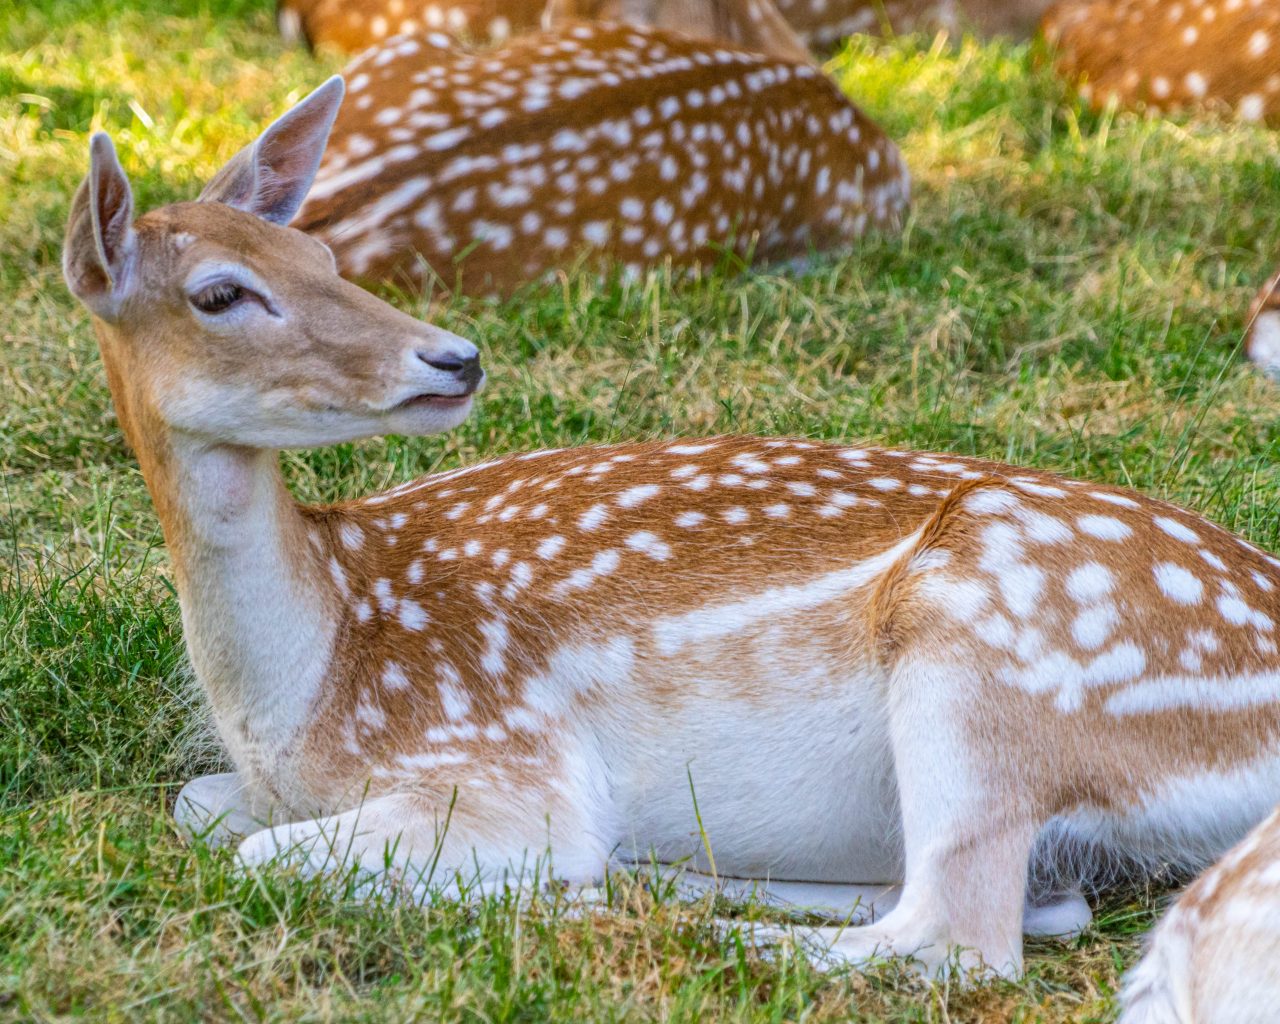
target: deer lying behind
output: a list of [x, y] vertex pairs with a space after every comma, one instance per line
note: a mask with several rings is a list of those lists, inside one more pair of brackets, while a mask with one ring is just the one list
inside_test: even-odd
[[1099, 109], [1114, 100], [1124, 107], [1139, 107], [1159, 112], [1195, 108], [1216, 109], [1245, 121], [1280, 123], [1280, 6], [1272, 0], [1207, 0], [1173, 3], [1166, 0], [1062, 0], [1045, 15], [1043, 28], [1046, 39], [1057, 47], [1056, 67], [1067, 80], [1080, 83], [1080, 95]]
[[1274, 1024], [1280, 1004], [1280, 813], [1276, 812], [1187, 889], [1155, 930], [1146, 956], [1127, 976], [1120, 1024]]
[[1195, 514], [1131, 492], [971, 458], [783, 439], [732, 437], [534, 451], [416, 480], [367, 498], [324, 507], [297, 506], [282, 481], [276, 449], [331, 444], [383, 433], [430, 434], [460, 423], [483, 379], [473, 345], [408, 317], [339, 277], [324, 245], [286, 225], [309, 186], [343, 90], [335, 78], [287, 114], [213, 179], [200, 198], [134, 217], [129, 184], [105, 135], [93, 137], [90, 174], [74, 200], [63, 261], [69, 286], [91, 311], [116, 409], [152, 494], [170, 550], [190, 659], [238, 772], [191, 781], [178, 797], [179, 818], [224, 840], [245, 832], [237, 854], [249, 866], [279, 859], [314, 874], [353, 864], [372, 877], [450, 893], [462, 878], [494, 886], [545, 853], [554, 876], [581, 885], [600, 878], [609, 859], [705, 862], [705, 835], [721, 875], [846, 893], [852, 884], [903, 886], [895, 906], [874, 924], [809, 933], [839, 959], [914, 954], [931, 971], [957, 962], [1016, 975], [1022, 964], [1021, 927], [1036, 904], [1078, 929], [1089, 917], [1074, 889], [1106, 866], [1205, 865], [1266, 815], [1280, 783], [1280, 562]]
[[726, 249], [760, 258], [786, 258], [850, 243], [872, 229], [894, 230], [904, 217], [910, 181], [896, 147], [817, 68], [650, 29], [578, 24], [520, 39], [482, 56], [461, 52], [443, 38], [398, 38], [365, 53], [344, 71], [352, 95], [340, 115], [314, 186], [293, 224], [331, 246], [344, 277], [416, 285], [435, 279], [465, 291], [506, 293], [568, 265], [583, 251], [636, 272], [669, 258], [677, 265], [714, 264]]
[[[1009, 33], [1021, 38], [1029, 37], [1051, 0], [779, 0], [775, 9], [772, 0], [550, 0], [553, 23], [572, 17], [606, 20], [678, 30], [690, 35], [724, 39], [750, 49], [794, 59], [806, 59], [805, 46], [829, 52], [851, 35], [971, 29], [987, 34]], [[278, 0], [277, 20], [287, 41], [305, 40], [309, 46], [356, 53], [395, 35], [445, 31], [464, 40], [498, 44], [539, 27], [544, 11], [544, 0]], [[802, 47], [799, 54], [782, 49], [794, 45]], [[738, 26], [722, 32], [732, 19]]]
[[1249, 359], [1259, 366], [1269, 377], [1280, 380], [1280, 268], [1256, 296], [1250, 309], [1247, 320], [1246, 353]]

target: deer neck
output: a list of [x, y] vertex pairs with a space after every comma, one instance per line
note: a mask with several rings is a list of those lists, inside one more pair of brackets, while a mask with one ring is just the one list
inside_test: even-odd
[[107, 367], [121, 425], [135, 451], [158, 514], [171, 557], [189, 656], [196, 676], [207, 693], [220, 730], [231, 751], [284, 745], [302, 728], [329, 667], [338, 626], [334, 587], [325, 567], [324, 538], [311, 530], [283, 482], [276, 451], [215, 444], [168, 427], [148, 404], [123, 386]]

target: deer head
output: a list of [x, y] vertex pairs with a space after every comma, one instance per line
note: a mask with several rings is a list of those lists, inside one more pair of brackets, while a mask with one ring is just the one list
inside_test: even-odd
[[134, 219], [132, 191], [108, 135], [98, 132], [90, 143], [90, 173], [74, 198], [64, 251], [64, 274], [71, 291], [91, 310], [121, 423], [137, 449], [142, 431], [178, 431], [207, 443], [266, 449], [330, 444], [382, 433], [426, 434], [449, 429], [463, 420], [484, 377], [475, 347], [464, 339], [416, 320], [340, 277], [327, 246], [288, 225], [311, 185], [344, 92], [343, 80], [335, 76], [277, 120], [215, 176], [195, 202], [176, 203]]

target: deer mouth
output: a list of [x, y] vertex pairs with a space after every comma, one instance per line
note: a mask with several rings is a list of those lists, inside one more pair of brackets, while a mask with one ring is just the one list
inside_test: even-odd
[[449, 395], [430, 393], [423, 393], [411, 396], [394, 406], [392, 411], [400, 411], [424, 408], [453, 408], [462, 406], [470, 402], [475, 393], [473, 389], [457, 395]]

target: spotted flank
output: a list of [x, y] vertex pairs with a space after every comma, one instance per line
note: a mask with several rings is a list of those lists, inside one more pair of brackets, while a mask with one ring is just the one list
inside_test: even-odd
[[746, 257], [783, 258], [850, 243], [872, 230], [895, 231], [905, 214], [910, 182], [897, 148], [817, 68], [652, 30], [576, 23], [562, 30], [530, 36], [483, 55], [466, 54], [439, 37], [398, 38], [365, 53], [344, 72], [349, 90], [312, 191], [293, 224], [332, 246], [341, 272], [352, 279], [418, 284], [433, 277], [467, 291], [503, 293], [572, 264], [584, 252], [619, 262], [632, 274], [669, 258], [679, 265], [714, 263], [727, 249]]
[[[940, 644], [983, 667], [981, 685], [1001, 701], [1024, 702], [1029, 712], [1141, 722], [1163, 712], [1209, 708], [1248, 717], [1250, 708], [1280, 700], [1280, 562], [1197, 515], [1127, 492], [967, 458], [786, 440], [718, 438], [707, 441], [586, 448], [509, 457], [425, 479], [316, 515], [317, 546], [335, 552], [333, 571], [348, 607], [348, 648], [386, 651], [391, 665], [373, 660], [350, 666], [369, 680], [333, 700], [373, 700], [386, 714], [362, 713], [354, 702], [340, 727], [354, 754], [392, 723], [448, 731], [450, 746], [499, 742], [540, 729], [523, 695], [558, 652], [598, 644], [593, 609], [608, 608], [616, 626], [607, 643], [636, 665], [701, 647], [695, 666], [721, 643], [741, 644], [757, 631], [779, 628], [789, 609], [803, 608], [869, 644], [855, 660], [887, 655], [872, 639], [892, 635], [895, 649]], [[461, 715], [439, 695], [442, 682], [485, 697]], [[685, 666], [667, 684], [700, 686], [696, 670]], [[757, 685], [748, 670], [727, 692]]]
[[1280, 124], [1280, 4], [1267, 0], [1062, 0], [1045, 16], [1044, 35], [1056, 49], [1058, 71], [1077, 84], [1082, 98], [1101, 109], [1110, 103], [1162, 112], [1209, 108], [1245, 122]]

